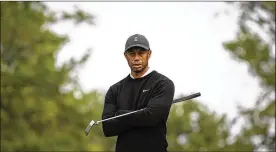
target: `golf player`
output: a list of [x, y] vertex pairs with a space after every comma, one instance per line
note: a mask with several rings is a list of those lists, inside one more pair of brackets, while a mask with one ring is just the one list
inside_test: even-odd
[[102, 127], [104, 135], [107, 137], [117, 136], [116, 149], [115, 147], [116, 152], [167, 152], [168, 143], [166, 138], [167, 128], [166, 124], [173, 99], [175, 90], [174, 82], [167, 77], [149, 67], [148, 62], [152, 53], [149, 43], [146, 37], [140, 34], [134, 34], [127, 39], [125, 46], [124, 55], [131, 71], [126, 77], [114, 84], [109, 88], [105, 96], [104, 106], [102, 115], [102, 119], [105, 119], [144, 108], [145, 109], [136, 113], [104, 122], [103, 122]]

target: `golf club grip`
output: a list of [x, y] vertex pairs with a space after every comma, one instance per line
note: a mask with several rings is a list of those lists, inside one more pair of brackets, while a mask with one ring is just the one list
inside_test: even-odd
[[187, 100], [188, 100], [201, 96], [201, 94], [202, 93], [198, 92], [196, 93], [195, 93], [191, 95], [180, 98], [173, 100], [173, 103], [176, 103], [181, 102]]

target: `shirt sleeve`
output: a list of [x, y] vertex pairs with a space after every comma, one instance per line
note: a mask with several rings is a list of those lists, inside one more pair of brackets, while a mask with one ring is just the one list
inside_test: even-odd
[[[121, 120], [123, 120], [129, 124], [130, 126], [137, 127], [154, 126], [165, 118], [168, 117], [169, 113], [172, 103], [174, 95], [175, 90], [174, 83], [170, 80], [162, 80], [156, 87], [154, 91], [153, 97], [150, 99], [145, 109], [129, 116], [124, 119]], [[122, 114], [131, 111], [121, 111], [120, 114]]]
[[[117, 135], [126, 131], [130, 129], [131, 127], [122, 119], [113, 119], [103, 122], [102, 123], [102, 127], [104, 135], [107, 137], [117, 136]], [[105, 98], [103, 111], [102, 114], [102, 119], [106, 119], [112, 117], [114, 117], [118, 111], [116, 104], [116, 97], [115, 92], [117, 91], [113, 89], [115, 88], [110, 87], [106, 94]]]

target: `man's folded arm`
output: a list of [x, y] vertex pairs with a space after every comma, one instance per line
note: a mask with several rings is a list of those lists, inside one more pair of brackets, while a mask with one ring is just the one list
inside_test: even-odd
[[[103, 132], [106, 137], [110, 137], [119, 135], [119, 134], [131, 129], [131, 125], [127, 124], [123, 119], [112, 119], [102, 123], [102, 126]], [[102, 119], [106, 119], [114, 116], [118, 114], [115, 113], [118, 111], [114, 97], [113, 90], [110, 88], [107, 93], [105, 98], [104, 107], [102, 115]]]
[[[125, 123], [133, 127], [137, 127], [142, 126], [140, 127], [149, 126], [154, 126], [159, 122], [169, 115], [169, 113], [172, 103], [174, 95], [175, 89], [173, 82], [170, 80], [163, 80], [163, 81], [159, 83], [154, 92], [153, 98], [150, 99], [147, 106], [143, 110], [136, 113], [134, 113], [128, 116], [124, 116], [118, 120], [122, 120]], [[119, 115], [130, 112], [134, 111], [132, 110], [118, 110], [117, 115]]]

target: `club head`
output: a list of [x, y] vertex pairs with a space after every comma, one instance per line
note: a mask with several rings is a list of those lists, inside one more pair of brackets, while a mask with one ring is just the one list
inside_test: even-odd
[[94, 119], [93, 121], [92, 119], [91, 122], [90, 122], [85, 130], [85, 135], [87, 136], [89, 133], [92, 127], [95, 123]]

